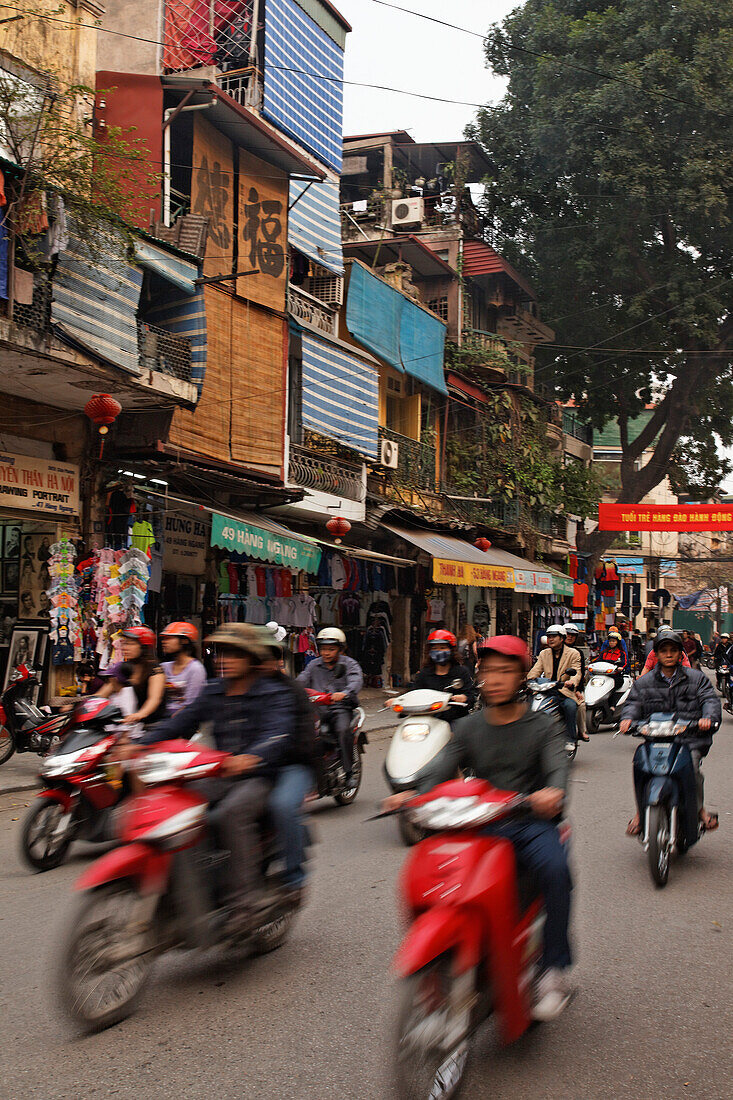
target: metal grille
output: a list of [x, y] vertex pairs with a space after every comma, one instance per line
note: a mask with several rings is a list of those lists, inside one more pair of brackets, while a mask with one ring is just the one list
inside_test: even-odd
[[428, 308], [443, 320], [448, 321], [448, 299], [446, 296], [430, 300], [427, 304]]
[[157, 326], [137, 320], [139, 359], [141, 369], [158, 371], [190, 383], [192, 375], [192, 362], [191, 343], [188, 338], [175, 334]]
[[408, 487], [434, 491], [436, 482], [436, 450], [434, 446], [404, 436], [381, 426], [379, 432], [380, 441], [387, 440], [396, 444], [398, 448], [398, 466], [388, 471], [389, 475], [396, 481]]
[[163, 65], [166, 72], [184, 71], [198, 67], [214, 65], [222, 69], [241, 68], [248, 63], [251, 44], [252, 18], [252, 0], [166, 0], [165, 9]]
[[[323, 274], [312, 275], [306, 279], [304, 286], [309, 293], [322, 302], [329, 305], [339, 306], [343, 305], [344, 278], [324, 271]], [[316, 269], [321, 271], [324, 269]]]
[[51, 316], [52, 284], [43, 271], [35, 271], [34, 275], [33, 298], [32, 303], [26, 304], [13, 302], [13, 321], [17, 324], [34, 330], [40, 333], [46, 333], [50, 332]]
[[288, 311], [293, 317], [306, 323], [326, 334], [333, 336], [337, 335], [337, 316], [332, 310], [324, 306], [322, 302], [301, 289], [290, 285], [288, 289]]
[[361, 503], [365, 498], [364, 467], [320, 455], [301, 447], [291, 444], [289, 456], [289, 479], [292, 484], [341, 497]]

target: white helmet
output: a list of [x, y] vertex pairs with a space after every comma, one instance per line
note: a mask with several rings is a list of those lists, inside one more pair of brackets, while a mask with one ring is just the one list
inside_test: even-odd
[[285, 639], [287, 635], [287, 630], [275, 621], [271, 621], [266, 624], [266, 628], [274, 637], [275, 643], [282, 643]]
[[565, 625], [565, 629], [566, 635], [570, 635], [575, 636], [580, 633], [580, 629], [575, 623], [569, 623]]
[[317, 634], [316, 641], [318, 646], [325, 644], [334, 644], [344, 648], [346, 645], [346, 637], [343, 631], [336, 627], [325, 627]]
[[546, 633], [548, 637], [560, 635], [563, 639], [567, 636], [567, 632], [565, 626], [560, 624], [554, 624], [547, 628]]

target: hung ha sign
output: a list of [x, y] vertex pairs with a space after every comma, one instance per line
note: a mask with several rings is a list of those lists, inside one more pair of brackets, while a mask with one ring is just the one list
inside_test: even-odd
[[196, 513], [179, 509], [166, 515], [164, 524], [163, 569], [167, 572], [196, 576], [205, 573], [206, 554], [209, 534], [208, 526], [201, 517], [205, 513]]
[[28, 456], [0, 453], [0, 507], [58, 516], [77, 516], [79, 512], [79, 468], [71, 464], [48, 461]]

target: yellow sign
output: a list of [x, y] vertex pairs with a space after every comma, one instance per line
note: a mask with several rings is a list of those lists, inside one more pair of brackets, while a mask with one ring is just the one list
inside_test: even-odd
[[77, 516], [79, 511], [79, 468], [75, 465], [14, 454], [0, 453], [0, 507], [45, 513], [60, 516]]
[[439, 584], [444, 584], [481, 587], [514, 588], [515, 582], [513, 569], [490, 565], [482, 565], [458, 561], [433, 558], [433, 580]]

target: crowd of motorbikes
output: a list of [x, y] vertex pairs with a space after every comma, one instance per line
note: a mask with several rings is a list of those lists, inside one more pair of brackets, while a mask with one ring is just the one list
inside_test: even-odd
[[[211, 826], [204, 797], [190, 788], [191, 780], [218, 775], [226, 755], [198, 740], [161, 742], [122, 769], [115, 760], [122, 716], [113, 701], [88, 696], [60, 715], [25, 701], [36, 680], [34, 671], [23, 666], [14, 673], [0, 703], [5, 743], [0, 739], [0, 764], [15, 751], [39, 753], [42, 788], [23, 821], [20, 846], [28, 865], [41, 872], [60, 866], [75, 839], [112, 844], [77, 881], [78, 900], [65, 934], [58, 968], [60, 997], [67, 1014], [85, 1031], [111, 1026], [135, 1009], [156, 957], [174, 948], [222, 948], [261, 954], [279, 947], [287, 937], [296, 913], [278, 894], [278, 853], [273, 828], [263, 819], [263, 870], [272, 900], [259, 925], [233, 941], [225, 923], [220, 899], [229, 859]], [[519, 872], [509, 843], [486, 836], [482, 826], [523, 812], [525, 798], [466, 775], [415, 798], [397, 816], [400, 835], [411, 850], [399, 884], [408, 927], [394, 964], [402, 985], [395, 1065], [400, 1094], [410, 1098], [453, 1097], [461, 1085], [472, 1033], [493, 1012], [502, 1042], [514, 1042], [531, 1024], [529, 992], [540, 960], [544, 914], [542, 896]], [[692, 763], [684, 737], [692, 727], [660, 713], [629, 730], [642, 740], [633, 759], [633, 779], [643, 822], [640, 837], [654, 883], [665, 886], [672, 856], [684, 854], [701, 836]], [[386, 704], [399, 719], [384, 762], [384, 777], [391, 792], [411, 790], [416, 776], [452, 738], [445, 714], [462, 684], [453, 682], [443, 691], [416, 689], [393, 695]], [[583, 688], [589, 733], [617, 724], [633, 681], [603, 660], [590, 660]], [[316, 794], [347, 806], [358, 797], [366, 742], [364, 710], [356, 708], [352, 723], [354, 767], [346, 777], [338, 744], [325, 741]], [[557, 682], [533, 681], [526, 685], [529, 707], [547, 714], [565, 731]], [[311, 700], [321, 713], [332, 703], [328, 693], [311, 691]], [[722, 693], [730, 692], [727, 666], [716, 668]], [[565, 745], [570, 761], [577, 753], [577, 739]], [[569, 842], [569, 826], [561, 825], [563, 843]]]

